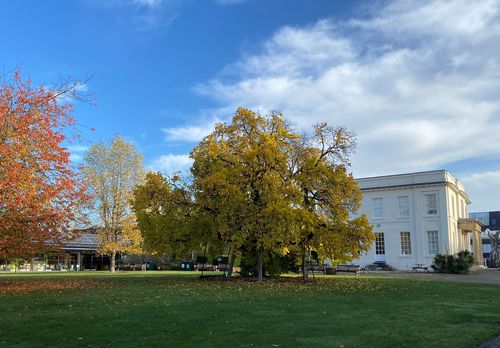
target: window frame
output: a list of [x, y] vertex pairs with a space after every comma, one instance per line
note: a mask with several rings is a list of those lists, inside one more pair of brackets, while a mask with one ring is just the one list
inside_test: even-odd
[[[383, 198], [381, 197], [376, 197], [372, 199], [372, 206], [373, 212], [372, 210], [372, 215], [374, 219], [383, 219], [384, 217], [384, 213]], [[375, 213], [379, 210], [377, 209], [380, 209], [381, 214], [380, 216]], [[376, 207], [376, 202], [380, 202], [380, 207]]]
[[375, 254], [378, 255], [385, 255], [385, 233], [383, 232], [375, 232]]
[[412, 252], [411, 233], [410, 231], [401, 231], [400, 234], [400, 256], [411, 256]]
[[[427, 254], [433, 256], [439, 254], [440, 244], [439, 231], [437, 230], [427, 230]], [[431, 245], [433, 245], [433, 249], [434, 253], [432, 253], [431, 249]], [[431, 233], [435, 239], [433, 237], [431, 241]]]
[[453, 195], [451, 197], [451, 215], [452, 217], [456, 217], [455, 204], [455, 199]]
[[[438, 206], [439, 206], [438, 193], [436, 192], [427, 192], [425, 193], [424, 194], [424, 208], [425, 216], [437, 216], [439, 215], [439, 211]], [[429, 198], [431, 197], [435, 197], [434, 202], [435, 206], [432, 210], [429, 203]], [[434, 213], [431, 211], [435, 211]]]
[[[398, 196], [398, 217], [402, 218], [406, 218], [410, 217], [410, 203], [409, 196], [405, 195], [407, 196]], [[406, 207], [407, 211], [407, 215], [402, 215], [401, 212], [402, 205], [401, 204], [401, 200], [402, 198], [406, 198], [406, 202], [407, 206]]]

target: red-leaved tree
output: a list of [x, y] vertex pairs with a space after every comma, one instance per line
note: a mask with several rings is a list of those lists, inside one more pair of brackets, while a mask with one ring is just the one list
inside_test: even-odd
[[51, 246], [56, 246], [74, 221], [76, 208], [88, 201], [84, 184], [79, 175], [79, 171], [71, 165], [70, 154], [62, 145], [66, 138], [65, 134], [71, 133], [71, 138], [78, 137], [76, 125], [72, 115], [72, 105], [66, 102], [69, 96], [75, 95], [78, 84], [71, 83], [67, 80], [53, 88], [33, 87], [31, 81], [22, 79], [17, 70], [11, 77], [0, 80], [0, 258], [29, 257], [44, 251]]

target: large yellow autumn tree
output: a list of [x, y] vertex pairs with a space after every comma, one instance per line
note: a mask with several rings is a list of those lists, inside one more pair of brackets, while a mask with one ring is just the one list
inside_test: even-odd
[[349, 164], [348, 159], [355, 146], [354, 136], [343, 128], [332, 128], [324, 124], [315, 126], [313, 135], [306, 139], [293, 131], [279, 112], [266, 117], [247, 109], [239, 108], [230, 124], [217, 124], [214, 132], [207, 136], [191, 153], [194, 163], [191, 170], [193, 175], [193, 186], [196, 204], [201, 211], [212, 216], [218, 228], [218, 237], [223, 239], [233, 250], [252, 250], [257, 256], [257, 271], [259, 280], [263, 277], [263, 257], [265, 253], [280, 253], [291, 251], [305, 255], [314, 250], [322, 259], [347, 260], [355, 258], [363, 251], [368, 250], [373, 240], [373, 234], [365, 216], [354, 219], [348, 217], [359, 209], [361, 198], [360, 190], [348, 170]]
[[258, 279], [263, 279], [263, 256], [266, 251], [278, 251], [288, 244], [287, 218], [292, 215], [294, 207], [300, 196], [300, 191], [288, 177], [288, 157], [292, 150], [292, 145], [299, 136], [290, 130], [281, 114], [275, 112], [266, 118], [247, 109], [239, 108], [230, 124], [218, 124], [214, 132], [205, 138], [191, 153], [194, 163], [192, 169], [194, 190], [197, 204], [202, 211], [212, 214], [219, 229], [219, 235], [233, 249], [240, 249], [243, 245], [253, 249], [257, 256]]

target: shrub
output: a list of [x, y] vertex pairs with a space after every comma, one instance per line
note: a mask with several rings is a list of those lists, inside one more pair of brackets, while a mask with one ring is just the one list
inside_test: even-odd
[[208, 257], [204, 256], [197, 256], [196, 261], [197, 264], [206, 264], [208, 260]]
[[469, 269], [473, 263], [473, 257], [469, 251], [462, 251], [455, 255], [446, 255], [438, 254], [434, 257], [434, 261], [432, 267], [435, 272], [444, 273], [456, 274], [461, 273], [468, 273]]
[[[290, 271], [294, 272], [298, 272], [299, 268], [296, 263], [296, 259], [295, 255], [287, 255], [283, 256], [270, 252], [264, 253], [263, 262], [264, 275], [273, 277], [278, 276], [283, 273], [286, 273]], [[257, 277], [257, 255], [252, 251], [247, 251], [242, 254], [240, 265], [240, 275], [246, 277]]]

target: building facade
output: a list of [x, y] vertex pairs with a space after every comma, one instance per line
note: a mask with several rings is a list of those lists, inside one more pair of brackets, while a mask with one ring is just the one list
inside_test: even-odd
[[364, 178], [357, 179], [363, 198], [359, 214], [365, 214], [373, 227], [376, 239], [371, 249], [366, 253], [362, 254], [356, 262], [363, 266], [375, 263], [385, 263], [399, 270], [411, 270], [417, 263], [430, 267], [436, 254], [455, 254], [463, 250], [469, 250], [474, 254], [475, 264], [482, 265], [481, 223], [474, 219], [469, 219], [467, 210], [470, 200], [461, 182], [444, 170]]
[[500, 253], [500, 211], [491, 211], [489, 212], [475, 212], [469, 214], [469, 218], [479, 220], [483, 224], [482, 233], [483, 252], [484, 264], [489, 267], [500, 267], [498, 260]]
[[110, 263], [108, 256], [97, 254], [97, 250], [100, 244], [100, 239], [95, 228], [89, 228], [84, 230], [80, 230], [78, 234], [71, 238], [65, 238], [61, 240], [61, 244], [56, 247], [52, 247], [51, 250], [41, 255], [36, 256], [29, 260], [24, 260], [23, 264], [17, 264], [4, 260], [0, 260], [0, 271], [11, 271], [15, 270], [24, 271], [73, 271], [96, 270], [108, 270]]

